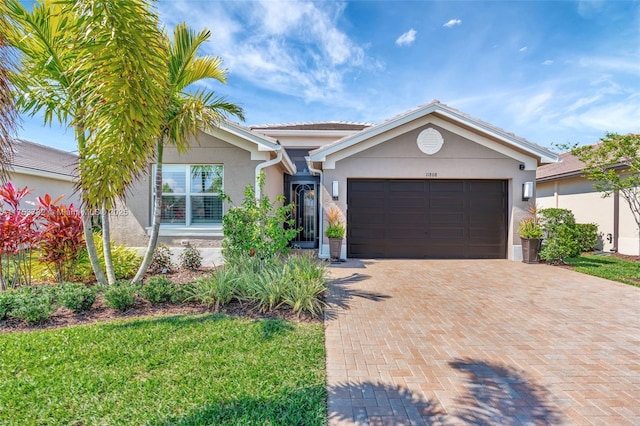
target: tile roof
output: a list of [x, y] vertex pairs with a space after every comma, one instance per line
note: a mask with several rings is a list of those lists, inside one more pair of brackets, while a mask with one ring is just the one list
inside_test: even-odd
[[76, 154], [51, 147], [20, 139], [15, 139], [13, 146], [15, 152], [12, 163], [13, 166], [40, 172], [46, 172], [73, 177], [77, 166], [78, 158]]
[[342, 122], [344, 121], [329, 121], [326, 122], [289, 123], [259, 125], [249, 126], [253, 130], [322, 130], [333, 131], [337, 130], [352, 131], [359, 131], [374, 125], [370, 123]]
[[353, 135], [346, 136], [341, 139], [310, 152], [310, 155], [314, 161], [321, 157], [358, 142], [364, 138], [383, 132], [392, 127], [411, 120], [433, 113], [442, 114], [454, 120], [460, 124], [468, 125], [484, 132], [492, 134], [529, 152], [535, 153], [543, 163], [555, 162], [559, 159], [557, 155], [546, 148], [525, 139], [503, 129], [481, 120], [434, 99], [428, 103], [409, 110], [399, 114], [380, 123], [365, 128], [360, 132]]
[[552, 179], [578, 175], [584, 169], [585, 164], [569, 152], [566, 152], [559, 155], [562, 162], [544, 165], [537, 168], [536, 173], [536, 180], [541, 181], [552, 180]]

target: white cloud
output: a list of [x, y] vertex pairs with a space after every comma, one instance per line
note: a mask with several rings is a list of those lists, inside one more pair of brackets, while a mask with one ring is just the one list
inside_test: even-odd
[[395, 44], [399, 46], [407, 45], [411, 45], [415, 40], [416, 32], [412, 27], [410, 30], [404, 33], [399, 37], [396, 39]]
[[555, 62], [552, 60], [550, 60], [548, 59], [543, 62], [542, 61], [542, 65], [549, 66], [547, 65], [551, 65]]
[[614, 132], [625, 133], [638, 131], [638, 124], [640, 121], [640, 103], [636, 96], [617, 102], [613, 102], [605, 104], [598, 104], [580, 113], [567, 115], [560, 121], [561, 124], [574, 129], [580, 129], [587, 128], [595, 130], [603, 135], [607, 132]]
[[567, 111], [575, 111], [585, 106], [590, 105], [602, 99], [602, 95], [596, 95], [594, 96], [581, 98], [576, 101], [571, 105], [567, 107]]
[[580, 16], [584, 18], [588, 18], [596, 16], [601, 12], [605, 4], [605, 0], [587, 0], [585, 1], [579, 1], [577, 5], [577, 10]]
[[443, 25], [443, 27], [450, 28], [457, 25], [461, 25], [462, 21], [459, 19], [451, 19]]
[[377, 62], [366, 57], [364, 48], [354, 43], [347, 34], [338, 27], [337, 22], [344, 12], [345, 5], [340, 3], [318, 3], [276, 0], [262, 0], [249, 8], [245, 2], [197, 2], [186, 0], [158, 1], [162, 21], [168, 25], [176, 25], [176, 15], [182, 21], [189, 22], [189, 26], [198, 29], [206, 27], [212, 30], [211, 41], [204, 46], [203, 53], [221, 56], [231, 76], [239, 76], [257, 86], [276, 92], [301, 98], [307, 101], [343, 102], [345, 98], [344, 78], [350, 71], [370, 67], [375, 68]]
[[543, 92], [530, 96], [514, 100], [511, 104], [510, 110], [515, 113], [515, 119], [517, 123], [533, 122], [544, 114], [550, 102], [554, 98], [554, 94], [552, 90], [545, 90]]
[[640, 58], [636, 55], [629, 57], [621, 56], [614, 57], [583, 57], [578, 60], [579, 65], [585, 68], [602, 70], [607, 71], [625, 72], [631, 74], [640, 74]]
[[528, 47], [526, 46], [523, 47], [519, 49], [520, 52], [524, 52], [528, 50]]

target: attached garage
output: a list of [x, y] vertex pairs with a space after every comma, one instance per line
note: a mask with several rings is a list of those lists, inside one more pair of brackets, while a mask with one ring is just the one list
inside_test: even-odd
[[408, 179], [347, 179], [347, 220], [349, 224], [347, 238], [347, 256], [355, 258], [435, 258], [486, 259], [505, 258], [507, 242], [507, 182], [503, 180], [430, 180]]
[[[307, 158], [308, 169], [319, 174], [322, 189], [319, 193], [324, 220], [328, 210], [336, 208], [342, 213], [347, 232], [343, 241], [341, 257], [360, 258], [472, 259], [522, 259], [521, 243], [518, 233], [518, 222], [528, 216], [527, 209], [535, 200], [535, 195], [523, 189], [534, 186], [536, 169], [539, 165], [559, 161], [556, 155], [542, 147], [440, 103], [434, 101], [310, 152]], [[320, 255], [328, 256], [328, 239], [323, 239]]]

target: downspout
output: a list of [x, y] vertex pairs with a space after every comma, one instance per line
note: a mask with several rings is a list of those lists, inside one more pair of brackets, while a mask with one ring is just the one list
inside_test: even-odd
[[283, 157], [283, 151], [282, 147], [277, 140], [278, 144], [277, 151], [277, 155], [274, 159], [258, 164], [255, 169], [255, 176], [254, 191], [255, 199], [258, 200], [261, 198], [261, 194], [259, 178], [262, 170], [267, 167], [277, 164], [281, 162]]
[[323, 178], [323, 171], [319, 169], [315, 169], [312, 164], [310, 157], [305, 157], [307, 165], [309, 171], [314, 175], [320, 175], [320, 180], [318, 200], [320, 208], [319, 211], [319, 245], [318, 258], [324, 258], [325, 254], [323, 252], [323, 238], [324, 236], [323, 231], [324, 225], [323, 217], [324, 219], [323, 211], [324, 213], [323, 202], [323, 189], [324, 185]]

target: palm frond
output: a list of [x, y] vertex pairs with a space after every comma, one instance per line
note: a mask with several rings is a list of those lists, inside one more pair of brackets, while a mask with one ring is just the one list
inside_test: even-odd
[[7, 14], [5, 3], [0, 5], [0, 182], [4, 182], [8, 178], [8, 174], [10, 169], [14, 152], [13, 151], [12, 138], [16, 132], [16, 127], [18, 119], [16, 108], [12, 95], [12, 83], [10, 79], [10, 70], [13, 65], [13, 61], [6, 37], [9, 27], [9, 23], [6, 18]]
[[72, 84], [72, 94], [81, 96], [92, 112], [85, 117], [86, 127], [92, 132], [87, 145], [87, 152], [80, 164], [81, 182], [85, 204], [95, 206], [106, 200], [108, 208], [117, 198], [126, 196], [128, 186], [146, 171], [148, 161], [154, 154], [155, 142], [159, 137], [166, 115], [168, 78], [166, 70], [168, 54], [158, 23], [157, 16], [152, 10], [150, 0], [129, 0], [125, 2], [115, 2], [111, 0], [69, 0], [78, 19], [78, 43], [83, 46], [71, 72], [77, 77]]
[[175, 27], [173, 42], [170, 46], [169, 76], [171, 84], [176, 92], [182, 91], [191, 84], [200, 80], [210, 78], [216, 79], [223, 83], [226, 82], [226, 70], [221, 69], [222, 60], [218, 57], [206, 56], [197, 57], [198, 50], [204, 42], [208, 40], [210, 36], [210, 32], [206, 29], [198, 33], [187, 27], [185, 23], [181, 23]]

